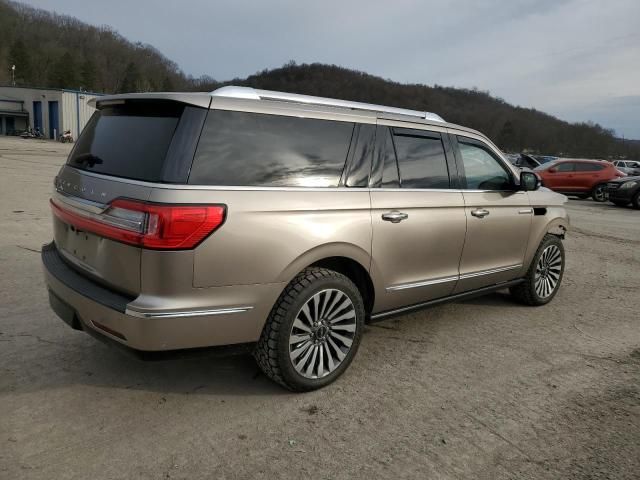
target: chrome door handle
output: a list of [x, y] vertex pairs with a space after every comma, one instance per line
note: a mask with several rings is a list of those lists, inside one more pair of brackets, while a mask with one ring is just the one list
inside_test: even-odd
[[394, 211], [382, 214], [382, 220], [387, 221], [389, 221], [393, 223], [398, 223], [408, 218], [408, 214], [397, 211]]
[[481, 219], [490, 214], [489, 210], [483, 209], [478, 208], [471, 211], [471, 215], [477, 217]]

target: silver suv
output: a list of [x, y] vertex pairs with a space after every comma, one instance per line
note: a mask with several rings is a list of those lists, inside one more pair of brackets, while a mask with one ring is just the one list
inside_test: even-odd
[[97, 110], [56, 178], [52, 201], [54, 241], [43, 248], [42, 258], [53, 311], [74, 327], [142, 353], [231, 345], [250, 349], [267, 376], [294, 391], [321, 388], [341, 375], [355, 356], [365, 323], [434, 304], [508, 288], [516, 299], [530, 305], [546, 305], [558, 291], [564, 268], [563, 238], [569, 225], [562, 196], [541, 187], [535, 173], [518, 171], [482, 133], [449, 123], [432, 113], [238, 87], [225, 87], [208, 94], [129, 94], [97, 98]]

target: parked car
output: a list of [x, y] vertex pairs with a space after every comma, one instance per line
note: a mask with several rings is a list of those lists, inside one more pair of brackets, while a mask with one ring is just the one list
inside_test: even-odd
[[594, 160], [559, 160], [542, 165], [534, 170], [541, 176], [543, 185], [554, 191], [583, 198], [592, 197], [594, 201], [603, 202], [607, 200], [607, 182], [625, 176], [625, 174], [619, 171], [609, 162]]
[[551, 162], [558, 160], [558, 157], [554, 156], [546, 155], [535, 155], [534, 158], [541, 164], [543, 164]]
[[613, 165], [619, 170], [629, 175], [634, 176], [640, 175], [640, 162], [635, 161], [623, 160], [617, 160], [613, 161]]
[[54, 241], [41, 249], [51, 307], [70, 325], [139, 352], [164, 351], [226, 345], [249, 347], [266, 375], [295, 392], [315, 389], [330, 383], [344, 372], [356, 353], [366, 321], [382, 319], [439, 303], [508, 288], [517, 300], [533, 306], [548, 304], [559, 289], [564, 269], [563, 237], [568, 227], [564, 196], [540, 188], [539, 176], [513, 168], [485, 135], [471, 129], [447, 123], [435, 114], [381, 106], [238, 87], [224, 87], [209, 94], [151, 93], [97, 97], [96, 110], [57, 177], [52, 202]]
[[512, 164], [520, 168], [528, 168], [532, 170], [540, 166], [541, 162], [535, 157], [531, 155], [522, 153], [523, 154], [518, 154], [509, 158]]
[[609, 200], [618, 206], [624, 207], [630, 204], [636, 209], [640, 209], [640, 176], [627, 177], [611, 181], [607, 185]]

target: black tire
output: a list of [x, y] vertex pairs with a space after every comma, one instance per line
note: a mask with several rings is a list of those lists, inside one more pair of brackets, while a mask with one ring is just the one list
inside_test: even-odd
[[632, 199], [632, 202], [631, 202], [634, 209], [639, 210], [640, 210], [640, 191], [636, 193]]
[[600, 203], [607, 201], [608, 197], [608, 195], [606, 189], [606, 184], [597, 184], [593, 189], [591, 195], [593, 200]]
[[612, 203], [619, 207], [625, 207], [627, 206], [629, 202], [627, 201], [617, 201], [611, 200]]
[[[561, 239], [555, 235], [547, 234], [543, 239], [536, 252], [529, 268], [525, 276], [525, 281], [522, 283], [510, 288], [510, 293], [515, 299], [521, 303], [532, 306], [540, 306], [549, 303], [555, 296], [561, 284], [565, 266], [565, 253]], [[561, 262], [556, 285], [548, 295], [541, 295], [537, 289], [536, 278], [538, 264], [543, 254], [550, 247], [556, 247], [559, 252]], [[552, 270], [552, 274], [556, 274], [555, 270]], [[549, 273], [549, 268], [547, 268], [547, 276]]]
[[[310, 391], [323, 387], [337, 379], [348, 367], [357, 351], [364, 326], [365, 310], [361, 293], [350, 279], [339, 273], [325, 268], [309, 267], [298, 274], [287, 286], [276, 302], [270, 313], [254, 352], [254, 357], [263, 372], [270, 378], [291, 391]], [[355, 330], [350, 347], [344, 357], [331, 373], [319, 378], [307, 378], [297, 371], [290, 357], [290, 337], [293, 333], [293, 324], [303, 308], [314, 296], [323, 292], [336, 290], [347, 296], [355, 313]]]

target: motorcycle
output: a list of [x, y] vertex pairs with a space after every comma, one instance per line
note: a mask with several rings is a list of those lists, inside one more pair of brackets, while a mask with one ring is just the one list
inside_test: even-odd
[[64, 132], [59, 136], [59, 141], [62, 143], [73, 143], [74, 140], [70, 130], [68, 130]]

